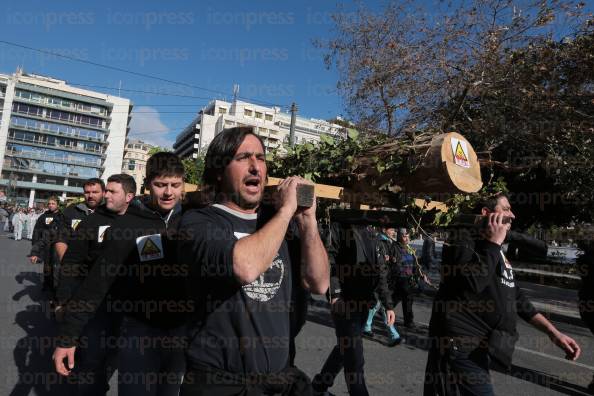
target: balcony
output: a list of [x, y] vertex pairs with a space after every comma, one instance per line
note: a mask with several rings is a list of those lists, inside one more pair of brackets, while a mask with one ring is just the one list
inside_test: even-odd
[[[62, 192], [64, 191], [72, 193], [83, 193], [83, 188], [79, 187], [67, 186], [54, 184], [31, 182], [18, 180], [16, 183], [16, 188], [22, 188], [51, 191]], [[6, 179], [0, 179], [0, 185], [8, 185], [10, 181]], [[48, 174], [47, 172], [36, 172], [41, 173]], [[19, 170], [16, 171], [20, 172]]]
[[65, 125], [76, 127], [81, 127], [88, 128], [106, 133], [108, 133], [109, 129], [108, 127], [101, 127], [90, 124], [72, 122], [67, 120], [57, 119], [46, 117], [36, 112], [27, 112], [15, 110], [13, 109], [11, 113], [24, 116], [34, 119], [42, 121], [46, 121], [55, 122]]
[[[27, 173], [40, 175], [55, 176], [72, 178], [84, 180], [88, 179], [92, 177], [100, 177], [100, 172], [97, 173], [97, 176], [80, 175], [76, 172], [60, 172], [56, 171], [54, 172], [43, 168], [36, 165], [32, 165], [27, 167], [16, 167], [8, 165], [4, 165], [3, 170], [14, 172]], [[66, 186], [58, 185], [60, 187], [60, 191], [64, 190]]]
[[10, 149], [7, 148], [5, 152], [5, 156], [10, 156], [20, 158], [25, 158], [38, 160], [57, 163], [64, 164], [69, 164], [85, 166], [100, 169], [102, 168], [102, 165], [96, 162], [87, 161], [72, 159], [65, 157], [59, 157], [48, 155], [43, 153], [27, 152]]
[[107, 113], [103, 114], [89, 110], [88, 111], [71, 105], [67, 106], [61, 104], [53, 103], [49, 103], [49, 98], [45, 97], [41, 98], [27, 98], [19, 96], [15, 93], [14, 101], [30, 104], [39, 105], [53, 109], [74, 112], [85, 115], [101, 118], [107, 120], [111, 120]]
[[14, 143], [25, 143], [36, 147], [57, 149], [66, 151], [71, 152], [101, 156], [101, 158], [105, 158], [105, 153], [100, 150], [91, 150], [76, 146], [70, 146], [58, 144], [56, 143], [52, 144], [41, 142], [37, 140], [25, 139], [21, 139], [9, 136], [7, 141]]
[[104, 139], [87, 136], [80, 134], [80, 132], [75, 131], [71, 132], [53, 130], [49, 128], [45, 127], [35, 127], [32, 125], [25, 125], [17, 123], [11, 120], [10, 128], [33, 132], [39, 132], [54, 136], [62, 137], [66, 137], [89, 141], [104, 144], [104, 146], [106, 142]]

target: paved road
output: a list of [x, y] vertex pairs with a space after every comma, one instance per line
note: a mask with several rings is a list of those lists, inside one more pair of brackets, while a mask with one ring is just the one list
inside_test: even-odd
[[[40, 299], [40, 267], [28, 264], [25, 257], [31, 244], [25, 241], [15, 242], [0, 233], [0, 292], [3, 298], [0, 310], [0, 354], [1, 368], [0, 395], [20, 396], [35, 395], [64, 395], [64, 388], [53, 384], [61, 380], [51, 370], [52, 337], [53, 326]], [[546, 308], [556, 308], [552, 317], [560, 329], [578, 340], [584, 350], [582, 358], [576, 363], [565, 361], [560, 351], [550, 343], [546, 337], [523, 323], [519, 327], [521, 336], [514, 358], [513, 375], [494, 373], [493, 378], [498, 395], [586, 395], [585, 387], [590, 381], [594, 372], [594, 338], [575, 318], [575, 292], [552, 287], [525, 284], [530, 295]], [[371, 395], [420, 395], [426, 358], [426, 326], [409, 333], [403, 332], [406, 342], [394, 348], [387, 348], [382, 343], [387, 335], [376, 321], [377, 341], [365, 340], [366, 375]], [[297, 364], [310, 375], [314, 375], [333, 346], [334, 340], [327, 304], [317, 299], [310, 309], [309, 321], [297, 340], [298, 349]], [[429, 319], [431, 299], [419, 298], [414, 307], [417, 322], [427, 324]], [[340, 375], [331, 391], [336, 395], [347, 395], [344, 381]], [[118, 394], [113, 390], [110, 396]]]

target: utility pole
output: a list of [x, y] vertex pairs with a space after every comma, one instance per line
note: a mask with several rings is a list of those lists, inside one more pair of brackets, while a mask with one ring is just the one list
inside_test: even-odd
[[297, 106], [295, 102], [293, 102], [291, 106], [291, 117], [290, 128], [289, 143], [291, 148], [294, 147], [295, 143], [295, 128], [297, 109], [298, 111]]

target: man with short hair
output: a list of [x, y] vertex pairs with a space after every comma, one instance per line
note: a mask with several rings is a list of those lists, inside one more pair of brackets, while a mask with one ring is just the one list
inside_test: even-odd
[[[116, 341], [119, 347], [118, 360], [118, 396], [150, 395], [159, 396], [177, 396], [185, 368], [184, 349], [186, 342], [185, 324], [187, 315], [193, 308], [191, 303], [187, 300], [184, 286], [187, 269], [178, 264], [175, 245], [177, 227], [184, 184], [184, 168], [180, 159], [172, 153], [160, 152], [151, 156], [147, 162], [145, 182], [150, 192], [146, 199], [135, 199], [123, 215], [117, 217], [111, 225], [102, 235], [104, 245], [100, 256], [81, 285], [77, 288], [65, 310], [64, 320], [60, 327], [59, 346], [54, 353], [54, 361], [57, 373], [68, 376], [75, 365], [75, 352], [85, 325], [92, 319], [102, 302], [106, 303], [110, 314], [122, 314], [121, 337]], [[111, 205], [111, 197], [106, 195], [107, 206]], [[63, 359], [67, 359], [67, 368]]]
[[[105, 231], [111, 226], [117, 217], [125, 214], [131, 201], [135, 197], [136, 183], [132, 176], [123, 174], [109, 176], [105, 190], [105, 204], [94, 207], [93, 212], [80, 221], [73, 231], [68, 242], [68, 247], [61, 264], [60, 281], [56, 293], [58, 304], [56, 311], [56, 316], [59, 321], [62, 319], [64, 307], [89, 273], [93, 265], [104, 252], [103, 243]], [[77, 396], [84, 396], [105, 395], [109, 387], [109, 379], [114, 370], [110, 363], [113, 359], [116, 351], [111, 342], [117, 337], [120, 323], [120, 316], [109, 313], [106, 304], [102, 303], [93, 317], [86, 325], [82, 331], [82, 338], [86, 341], [76, 352], [76, 374], [74, 383]]]
[[336, 344], [326, 359], [319, 373], [314, 376], [312, 383], [316, 394], [325, 394], [334, 383], [336, 376], [343, 370], [349, 396], [368, 396], [364, 370], [365, 361], [364, 357], [362, 335], [369, 311], [376, 303], [378, 299], [386, 310], [386, 322], [388, 326], [394, 325], [395, 317], [388, 281], [388, 268], [385, 261], [385, 254], [382, 250], [374, 230], [371, 226], [332, 222], [327, 245], [331, 269], [330, 286], [328, 297], [336, 338]]
[[47, 209], [37, 220], [33, 231], [32, 246], [29, 257], [32, 264], [42, 261], [43, 265], [43, 289], [48, 295], [48, 299], [52, 305], [55, 298], [55, 289], [57, 285], [60, 261], [55, 248], [55, 244], [59, 238], [60, 230], [64, 227], [65, 221], [64, 217], [58, 206], [58, 198], [55, 196], [50, 196], [47, 202]]
[[501, 248], [515, 218], [508, 199], [504, 194], [497, 194], [485, 200], [476, 208], [485, 219], [482, 225], [468, 228], [450, 229], [450, 235], [442, 253], [442, 278], [439, 290], [434, 300], [429, 330], [431, 344], [428, 357], [424, 392], [424, 396], [474, 395], [489, 396], [494, 394], [488, 367], [494, 364], [505, 369], [509, 369], [517, 336], [516, 315], [548, 335], [551, 340], [566, 353], [566, 359], [576, 360], [581, 352], [579, 345], [571, 338], [563, 334], [541, 314], [536, 310], [515, 281], [512, 266]]
[[72, 234], [76, 229], [82, 220], [95, 211], [98, 206], [102, 203], [105, 192], [105, 185], [102, 179], [96, 178], [92, 178], [85, 181], [83, 185], [84, 202], [76, 204], [69, 205], [63, 212], [65, 219], [65, 226], [63, 230], [60, 234], [59, 240], [56, 244], [56, 250], [61, 261], [68, 247], [68, 241]]
[[[264, 145], [252, 128], [240, 127], [225, 130], [216, 136], [210, 144], [205, 159], [204, 183], [214, 196], [214, 203], [202, 209], [188, 211], [184, 216], [180, 228], [180, 258], [191, 267], [188, 288], [197, 304], [197, 312], [191, 326], [192, 337], [187, 354], [189, 367], [182, 386], [181, 396], [202, 395], [304, 395], [311, 394], [311, 386], [305, 374], [290, 365], [289, 346], [291, 338], [296, 336], [291, 324], [295, 287], [303, 287], [319, 295], [328, 289], [329, 270], [327, 255], [319, 235], [315, 214], [315, 204], [310, 208], [298, 207], [296, 194], [297, 184], [312, 184], [297, 176], [284, 179], [278, 186], [277, 210], [268, 212], [261, 203], [267, 178], [267, 170]], [[301, 260], [290, 256], [287, 238], [288, 231], [300, 245]]]

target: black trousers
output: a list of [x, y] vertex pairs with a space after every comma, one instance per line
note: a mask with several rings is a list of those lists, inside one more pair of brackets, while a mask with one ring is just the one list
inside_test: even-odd
[[415, 316], [412, 310], [412, 305], [414, 301], [413, 295], [407, 292], [403, 291], [397, 294], [392, 297], [394, 301], [394, 308], [402, 301], [402, 313], [404, 317], [404, 325], [407, 326], [415, 321]]
[[363, 309], [358, 312], [345, 314], [332, 313], [332, 317], [334, 322], [337, 344], [332, 351], [326, 360], [319, 374], [314, 377], [313, 382], [314, 390], [321, 392], [326, 390], [332, 386], [336, 377], [343, 368], [348, 390], [350, 396], [365, 396], [369, 395], [366, 385], [364, 375], [364, 360], [362, 338], [362, 332], [368, 316], [368, 309]]
[[187, 334], [185, 326], [181, 326], [169, 329], [156, 328], [129, 316], [124, 315], [122, 320], [121, 333], [118, 339], [119, 346], [118, 359], [118, 396], [178, 396], [183, 376], [186, 370], [185, 361], [185, 347], [187, 343]]
[[96, 316], [89, 322], [83, 331], [81, 338], [81, 345], [76, 351], [77, 356], [75, 360], [76, 364], [74, 370], [77, 379], [75, 387], [77, 396], [102, 396], [106, 394], [109, 389], [109, 380], [115, 371], [117, 364], [117, 343], [121, 321], [121, 316], [116, 314], [108, 313], [104, 304], [97, 312]]

